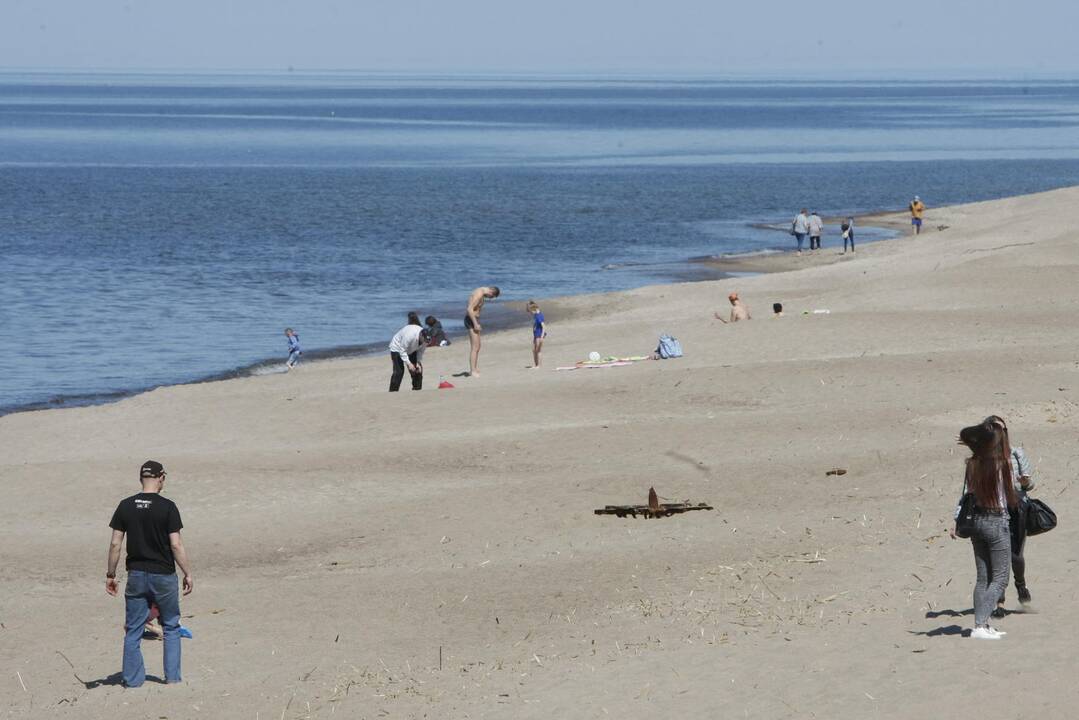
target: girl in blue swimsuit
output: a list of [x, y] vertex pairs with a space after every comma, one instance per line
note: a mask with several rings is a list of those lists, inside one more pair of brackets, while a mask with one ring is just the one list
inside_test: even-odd
[[533, 352], [534, 364], [533, 368], [539, 368], [541, 363], [541, 352], [544, 339], [546, 336], [546, 331], [544, 315], [535, 301], [530, 300], [527, 305], [527, 310], [533, 317], [533, 343], [532, 348]]

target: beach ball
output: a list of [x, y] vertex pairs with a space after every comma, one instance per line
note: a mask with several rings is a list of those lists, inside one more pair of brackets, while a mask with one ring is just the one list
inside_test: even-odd
[[589, 355], [589, 361], [594, 362], [598, 362], [601, 358], [600, 354], [596, 351], [592, 351]]

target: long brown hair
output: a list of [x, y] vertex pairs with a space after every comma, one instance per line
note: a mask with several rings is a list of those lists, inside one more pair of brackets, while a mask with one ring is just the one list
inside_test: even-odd
[[1003, 491], [1007, 506], [1013, 508], [1017, 506], [1018, 500], [1014, 489], [1010, 459], [1010, 450], [1006, 430], [988, 418], [980, 424], [963, 428], [959, 436], [960, 443], [967, 446], [973, 454], [967, 461], [966, 474], [967, 491], [974, 493], [977, 507], [988, 509], [1000, 509], [999, 498], [1000, 485], [1003, 484]]

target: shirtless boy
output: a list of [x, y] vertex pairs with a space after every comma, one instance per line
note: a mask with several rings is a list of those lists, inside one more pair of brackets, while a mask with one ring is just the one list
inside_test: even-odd
[[747, 306], [743, 304], [736, 292], [731, 292], [728, 297], [731, 307], [729, 321], [724, 319], [719, 312], [714, 313], [716, 318], [725, 323], [733, 323], [742, 320], [749, 320], [751, 317]]
[[500, 289], [495, 286], [485, 286], [473, 290], [468, 301], [464, 323], [469, 334], [470, 348], [470, 376], [478, 376], [478, 357], [480, 352], [482, 327], [480, 321], [480, 314], [486, 300], [499, 297]]

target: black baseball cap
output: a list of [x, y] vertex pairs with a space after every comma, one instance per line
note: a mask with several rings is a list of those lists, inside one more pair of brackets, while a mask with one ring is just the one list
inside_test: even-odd
[[148, 460], [141, 466], [140, 473], [140, 478], [157, 478], [162, 477], [165, 473], [164, 467], [161, 463], [152, 460]]

